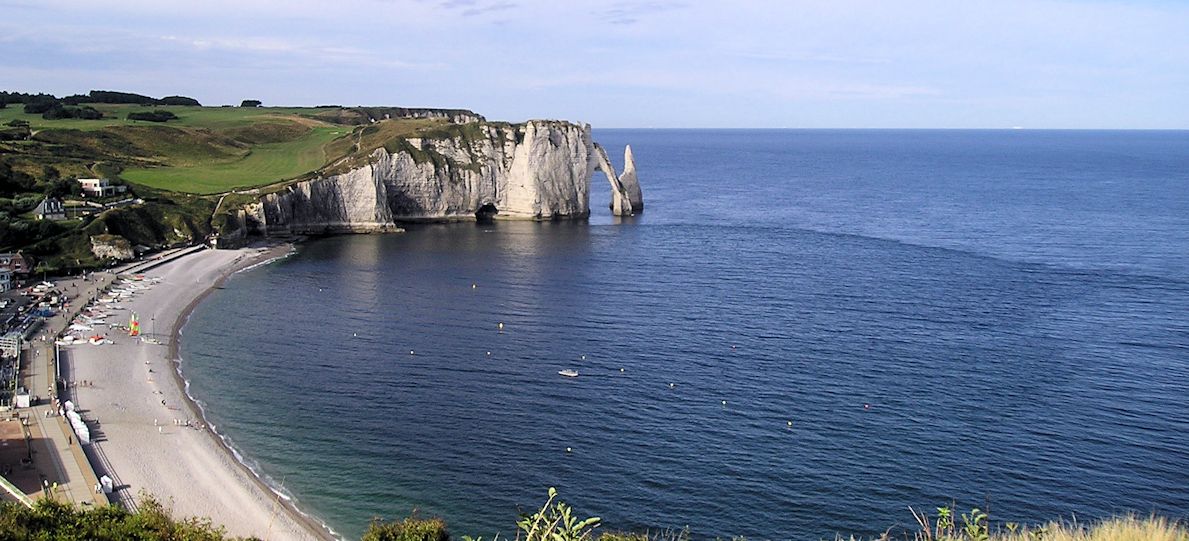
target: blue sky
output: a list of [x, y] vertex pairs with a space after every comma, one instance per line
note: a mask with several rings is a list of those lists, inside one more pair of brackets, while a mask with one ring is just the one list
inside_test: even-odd
[[862, 127], [1189, 128], [1189, 1], [884, 1], [868, 0], [794, 1], [332, 0], [203, 1], [117, 0], [74, 2], [51, 0], [0, 0], [0, 88], [66, 94], [96, 89], [191, 95], [206, 104], [236, 103], [250, 97], [272, 105], [391, 105], [471, 108], [493, 119], [558, 118], [589, 122], [598, 127]]

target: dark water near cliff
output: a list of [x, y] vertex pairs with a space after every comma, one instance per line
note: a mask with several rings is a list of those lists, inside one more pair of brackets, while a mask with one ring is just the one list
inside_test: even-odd
[[[603, 179], [597, 175], [591, 223], [430, 226], [403, 235], [343, 237], [309, 242], [293, 258], [239, 275], [201, 305], [184, 331], [185, 370], [213, 420], [261, 470], [339, 532], [357, 538], [371, 516], [442, 515], [456, 534], [512, 535], [518, 506], [539, 505], [551, 485], [584, 513], [602, 516], [613, 529], [688, 527], [697, 537], [832, 538], [836, 532], [871, 535], [912, 521], [907, 506], [988, 505], [999, 520], [1085, 519], [1128, 510], [1189, 516], [1189, 132], [719, 131], [596, 131], [614, 156], [631, 142], [641, 169], [648, 212], [621, 224], [607, 216]], [[580, 371], [577, 380], [557, 376], [564, 367]]]

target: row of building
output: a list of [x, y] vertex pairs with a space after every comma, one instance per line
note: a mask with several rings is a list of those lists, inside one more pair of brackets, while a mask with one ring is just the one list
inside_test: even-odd
[[[113, 207], [134, 202], [131, 198], [121, 201], [103, 204], [92, 202], [87, 202], [81, 205], [68, 206], [58, 198], [47, 197], [32, 211], [37, 220], [62, 220], [95, 213]], [[91, 178], [77, 179], [84, 197], [109, 197], [127, 192], [127, 186], [111, 184], [108, 179]]]

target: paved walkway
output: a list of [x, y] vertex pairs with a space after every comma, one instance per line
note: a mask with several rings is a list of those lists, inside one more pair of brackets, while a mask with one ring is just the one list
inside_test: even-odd
[[[18, 412], [28, 423], [33, 461], [31, 471], [26, 472], [26, 476], [35, 474], [41, 482], [41, 491], [34, 485], [30, 488], [30, 479], [11, 480], [34, 499], [50, 496], [62, 501], [69, 501], [79, 505], [105, 505], [109, 503], [106, 496], [93, 490], [99, 481], [81, 446], [76, 440], [64, 417], [58, 415], [52, 401], [56, 396], [57, 367], [55, 363], [53, 338], [68, 326], [73, 318], [87, 302], [113, 281], [115, 275], [108, 273], [94, 273], [91, 280], [74, 279], [56, 281], [58, 290], [63, 292], [69, 305], [58, 311], [55, 316], [44, 321], [42, 327], [22, 352], [22, 373], [24, 385], [39, 399], [36, 405]], [[70, 399], [69, 395], [60, 398]]]

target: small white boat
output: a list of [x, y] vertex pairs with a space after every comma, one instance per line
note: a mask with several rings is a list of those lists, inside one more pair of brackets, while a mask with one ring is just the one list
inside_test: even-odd
[[578, 371], [571, 369], [565, 369], [558, 372], [559, 375], [567, 377], [578, 377]]

